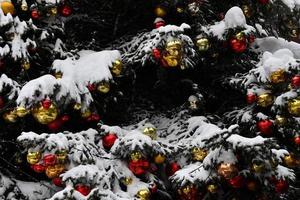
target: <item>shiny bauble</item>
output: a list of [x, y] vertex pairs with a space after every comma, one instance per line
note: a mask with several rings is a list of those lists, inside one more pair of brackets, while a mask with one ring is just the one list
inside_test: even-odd
[[46, 174], [48, 178], [52, 179], [57, 177], [65, 171], [65, 169], [64, 165], [60, 164], [55, 164], [57, 165], [51, 165], [47, 167], [46, 168]]
[[14, 123], [17, 122], [18, 117], [16, 111], [17, 110], [12, 110], [10, 111], [9, 111], [3, 114], [3, 118], [6, 122], [10, 123]]
[[42, 173], [45, 172], [45, 168], [46, 169], [44, 165], [38, 163], [36, 164], [31, 165], [31, 169], [32, 168], [34, 172], [38, 173]]
[[72, 8], [71, 7], [67, 5], [64, 5], [59, 8], [59, 12], [63, 17], [67, 17], [71, 15], [72, 13]]
[[166, 46], [163, 52], [162, 53], [162, 60], [163, 66], [168, 67], [177, 67], [181, 65], [182, 61], [183, 54], [182, 43], [180, 40], [171, 40], [166, 43]]
[[267, 107], [272, 105], [274, 100], [273, 94], [272, 96], [270, 93], [263, 93], [265, 94], [261, 94], [258, 96], [257, 103], [258, 105], [262, 107]]
[[237, 175], [238, 171], [238, 170], [235, 164], [229, 163], [221, 163], [218, 167], [217, 172], [219, 175], [226, 179], [230, 179]]
[[172, 162], [168, 164], [166, 168], [166, 172], [167, 176], [172, 176], [176, 172], [181, 169], [180, 165], [175, 162]]
[[276, 84], [285, 82], [286, 78], [285, 73], [285, 71], [281, 69], [280, 69], [278, 70], [277, 70], [271, 73], [270, 78], [271, 83]]
[[130, 160], [134, 161], [138, 161], [142, 159], [142, 157], [143, 157], [141, 152], [137, 151], [134, 151], [130, 153]]
[[229, 44], [232, 50], [236, 53], [243, 53], [247, 48], [247, 41], [245, 36], [243, 32], [239, 32], [241, 33], [237, 33], [234, 37], [229, 40]]
[[283, 116], [277, 115], [275, 120], [275, 124], [278, 126], [282, 126], [286, 125], [288, 120], [287, 119], [287, 118]]
[[154, 22], [153, 24], [155, 29], [157, 29], [161, 27], [166, 25], [165, 21], [161, 18], [159, 17], [157, 17]]
[[61, 131], [61, 129], [63, 125], [63, 123], [62, 119], [55, 119], [55, 120], [47, 124], [48, 129], [53, 132], [58, 132], [60, 129]]
[[139, 176], [140, 176], [146, 173], [150, 166], [150, 164], [147, 160], [143, 159], [142, 159], [135, 161], [131, 160], [129, 163], [128, 168], [131, 170], [134, 175]]
[[253, 163], [251, 167], [254, 172], [256, 173], [260, 173], [264, 172], [265, 168], [265, 164], [262, 162], [258, 163]]
[[105, 94], [109, 92], [110, 90], [110, 84], [107, 82], [103, 82], [99, 83], [99, 85], [97, 86], [97, 90], [101, 93]]
[[287, 192], [287, 191], [289, 187], [288, 182], [282, 179], [280, 180], [278, 180], [275, 185], [275, 191], [278, 193], [283, 193]]
[[252, 11], [250, 6], [248, 5], [243, 5], [242, 8], [244, 15], [248, 18], [250, 18], [252, 15]]
[[260, 133], [266, 136], [270, 136], [272, 134], [273, 130], [273, 122], [269, 120], [262, 120], [257, 123], [257, 127]]
[[142, 189], [138, 191], [136, 195], [139, 200], [149, 200], [151, 195], [150, 191], [148, 190], [150, 189]]
[[209, 40], [206, 38], [198, 38], [196, 42], [196, 46], [197, 46], [199, 51], [204, 52], [208, 50], [209, 50], [210, 46]]
[[207, 185], [207, 190], [208, 192], [213, 194], [217, 193], [218, 187], [216, 184], [211, 184]]
[[207, 151], [203, 149], [196, 147], [194, 147], [191, 152], [192, 154], [192, 159], [195, 161], [203, 161], [204, 159], [207, 155]]
[[287, 155], [283, 157], [283, 161], [286, 166], [290, 168], [292, 168], [296, 166], [296, 160], [294, 156], [290, 154], [288, 155]]
[[1, 2], [1, 8], [3, 12], [5, 15], [9, 13], [12, 15], [14, 15], [15, 11], [15, 8], [12, 2], [8, 1], [5, 1]]
[[294, 141], [295, 145], [300, 146], [300, 136], [296, 136], [295, 138], [294, 136]]
[[163, 154], [157, 154], [154, 158], [154, 162], [157, 164], [163, 164], [165, 162], [166, 158]]
[[46, 99], [41, 102], [41, 103], [44, 109], [49, 109], [52, 103], [50, 99]]
[[61, 72], [56, 72], [54, 75], [56, 79], [61, 79], [63, 75]]
[[53, 7], [49, 9], [49, 14], [53, 16], [55, 16], [57, 13], [58, 12], [57, 7]]
[[257, 96], [253, 93], [248, 93], [246, 97], [246, 100], [248, 104], [252, 104], [256, 102], [257, 98]]
[[81, 117], [83, 118], [87, 118], [91, 116], [92, 114], [92, 112], [88, 109], [86, 110], [81, 113]]
[[152, 54], [155, 59], [158, 60], [161, 58], [161, 51], [159, 49], [155, 48], [152, 50]]
[[20, 6], [22, 11], [27, 11], [28, 10], [28, 6], [27, 3], [22, 3], [21, 6]]
[[145, 129], [144, 127], [143, 134], [148, 136], [153, 140], [155, 140], [157, 138], [156, 129], [155, 127], [146, 127]]
[[291, 115], [296, 116], [300, 116], [300, 99], [291, 99], [293, 100], [289, 100], [288, 105], [288, 110]]
[[57, 178], [53, 178], [52, 181], [53, 184], [58, 187], [63, 187], [64, 185], [64, 184], [61, 178], [59, 177], [55, 177]]
[[244, 186], [245, 182], [245, 180], [243, 176], [237, 175], [239, 176], [232, 177], [234, 178], [229, 179], [228, 183], [229, 181], [229, 183], [232, 187], [238, 189], [236, 188], [240, 188]]
[[67, 150], [61, 150], [57, 151], [55, 155], [56, 155], [56, 157], [57, 163], [61, 164], [65, 164], [66, 163], [68, 158], [68, 154]]
[[111, 70], [112, 74], [116, 77], [120, 76], [122, 72], [123, 68], [123, 65], [121, 61], [120, 60], [116, 60], [115, 62], [114, 60]]
[[30, 62], [27, 60], [23, 60], [21, 63], [21, 67], [25, 70], [29, 70], [31, 66]]
[[155, 15], [158, 17], [162, 17], [166, 16], [167, 13], [165, 8], [161, 6], [157, 6], [154, 10]]
[[31, 10], [31, 18], [36, 20], [40, 18], [41, 17], [41, 13], [36, 9], [32, 9], [34, 10]]
[[115, 142], [118, 138], [116, 134], [112, 133], [110, 133], [106, 134], [102, 139], [102, 142], [103, 146], [106, 150], [110, 150], [112, 146], [113, 146]]
[[89, 194], [91, 190], [91, 188], [89, 186], [81, 184], [79, 184], [75, 186], [75, 190], [82, 194], [84, 196], [90, 195]]
[[42, 124], [48, 124], [56, 119], [58, 115], [58, 110], [54, 104], [53, 105], [52, 103], [48, 109], [46, 109], [40, 104], [32, 110], [32, 114], [37, 121]]
[[87, 86], [88, 90], [91, 92], [95, 91], [96, 89], [96, 87], [94, 83], [90, 84], [90, 82]]
[[77, 103], [75, 105], [74, 103], [73, 109], [76, 110], [80, 110], [81, 108], [81, 104]]
[[57, 158], [55, 154], [48, 154], [43, 157], [43, 162], [45, 166], [48, 166], [56, 164]]
[[16, 109], [16, 113], [18, 117], [22, 117], [21, 118], [26, 116], [26, 115], [30, 113], [30, 111], [24, 107], [22, 106], [18, 106]]
[[123, 177], [121, 180], [122, 183], [127, 186], [132, 184], [133, 183], [133, 179], [130, 177]]
[[300, 86], [300, 75], [295, 75], [291, 80], [291, 86], [294, 88], [299, 88]]
[[199, 196], [198, 191], [196, 187], [197, 186], [191, 185], [193, 184], [190, 184], [186, 185], [182, 187], [177, 191], [180, 198], [178, 199], [183, 200], [194, 200], [198, 199], [197, 197]]
[[32, 165], [35, 164], [37, 164], [41, 158], [41, 152], [39, 151], [31, 152], [30, 150], [27, 154], [27, 162]]

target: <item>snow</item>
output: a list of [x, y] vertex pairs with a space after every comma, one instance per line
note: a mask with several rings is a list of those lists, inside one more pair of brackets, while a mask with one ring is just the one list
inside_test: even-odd
[[284, 4], [292, 10], [296, 8], [299, 8], [300, 4], [300, 0], [281, 0]]
[[296, 177], [293, 170], [283, 166], [279, 165], [278, 165], [275, 171], [276, 171], [276, 177], [279, 179], [287, 179], [288, 176], [288, 179], [293, 180], [295, 180]]
[[11, 88], [7, 95], [9, 97], [7, 98], [11, 100], [15, 98], [16, 98], [20, 91], [20, 86], [17, 82], [12, 80], [13, 79], [8, 78], [7, 75], [3, 74], [2, 74], [0, 78], [0, 91], [2, 91], [6, 88], [9, 87]]
[[240, 135], [234, 134], [230, 136], [225, 140], [228, 142], [232, 144], [234, 149], [238, 148], [253, 147], [259, 145], [264, 145], [266, 141], [270, 140], [269, 139], [261, 137], [262, 136], [257, 136], [253, 138], [247, 138]]

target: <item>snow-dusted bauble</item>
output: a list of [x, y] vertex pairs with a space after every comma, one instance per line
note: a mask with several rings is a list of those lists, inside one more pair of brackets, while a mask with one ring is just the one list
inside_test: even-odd
[[157, 132], [155, 127], [145, 127], [143, 131], [143, 135], [144, 134], [148, 136], [153, 140], [155, 140], [157, 137]]
[[16, 113], [18, 117], [22, 117], [21, 118], [26, 116], [26, 115], [30, 113], [30, 111], [24, 107], [22, 106], [18, 106], [16, 109]]
[[31, 165], [31, 169], [32, 168], [34, 172], [39, 173], [44, 173], [46, 168], [45, 167], [43, 164], [40, 164], [39, 163]]
[[204, 149], [198, 147], [194, 147], [191, 151], [192, 155], [192, 159], [195, 161], [203, 161], [204, 159], [207, 155], [207, 151]]
[[273, 130], [273, 122], [270, 120], [262, 120], [258, 122], [257, 125], [258, 131], [262, 134], [266, 136], [270, 136], [272, 134]]
[[90, 195], [89, 194], [91, 190], [90, 186], [82, 184], [78, 184], [75, 186], [75, 190], [82, 194], [84, 196]]
[[32, 165], [35, 164], [37, 164], [41, 158], [41, 152], [39, 151], [28, 151], [27, 156], [27, 162]]
[[240, 53], [244, 52], [247, 48], [247, 41], [245, 36], [243, 32], [241, 32], [237, 34], [229, 40], [229, 43], [232, 50], [236, 53]]
[[61, 164], [55, 164], [57, 165], [53, 165], [46, 167], [46, 174], [48, 178], [52, 179], [57, 177], [65, 171], [65, 166]]
[[165, 8], [161, 6], [157, 6], [156, 8], [155, 6], [154, 13], [157, 17], [162, 17], [166, 16], [167, 13], [166, 8]]
[[139, 200], [149, 200], [151, 196], [151, 194], [149, 190], [150, 189], [144, 188], [146, 189], [142, 189], [138, 191], [136, 195]]
[[186, 185], [182, 187], [177, 190], [179, 197], [180, 200], [195, 200], [199, 199], [199, 196], [198, 191], [196, 186], [192, 184], [187, 184], [189, 185]]
[[300, 116], [300, 99], [293, 99], [289, 101], [288, 104], [288, 110], [290, 114], [296, 116]]
[[257, 98], [256, 94], [252, 93], [248, 93], [246, 97], [246, 100], [248, 104], [252, 104], [256, 102]]
[[261, 106], [262, 107], [267, 107], [272, 105], [274, 100], [274, 98], [272, 94], [268, 93], [262, 93], [264, 94], [260, 94], [257, 99], [257, 105]]
[[32, 9], [31, 12], [31, 18], [36, 20], [40, 18], [41, 16], [41, 14], [39, 10], [37, 9]]
[[52, 103], [48, 109], [45, 109], [41, 104], [36, 107], [32, 109], [32, 114], [37, 121], [42, 124], [48, 124], [56, 119], [58, 115], [58, 110], [56, 106]]
[[238, 171], [238, 169], [235, 164], [231, 163], [222, 163], [218, 165], [217, 173], [221, 176], [226, 179], [230, 179], [237, 175]]
[[114, 61], [112, 66], [111, 71], [113, 75], [113, 76], [117, 77], [121, 75], [123, 69], [123, 65], [121, 61], [119, 60], [115, 60], [117, 61]]
[[157, 29], [158, 28], [166, 25], [165, 21], [161, 18], [159, 17], [158, 17], [154, 20], [153, 24], [155, 29]]
[[55, 177], [57, 178], [53, 178], [52, 181], [53, 184], [58, 187], [63, 187], [64, 185], [64, 184], [61, 178], [59, 177]]
[[275, 184], [275, 191], [278, 193], [283, 193], [287, 192], [287, 191], [289, 187], [288, 182], [282, 179], [278, 180]]
[[169, 163], [166, 167], [166, 174], [169, 176], [171, 176], [176, 172], [181, 169], [180, 165], [179, 164], [175, 162], [173, 162]]
[[4, 1], [2, 2], [1, 3], [1, 8], [3, 12], [5, 15], [9, 13], [12, 15], [15, 13], [15, 8], [12, 2], [8, 1]]
[[179, 40], [174, 39], [176, 40], [171, 40], [167, 42], [165, 48], [162, 53], [162, 63], [164, 67], [176, 67], [181, 66], [183, 54], [182, 44], [183, 43]]
[[12, 111], [8, 111], [3, 114], [3, 118], [6, 122], [10, 123], [14, 123], [17, 122], [18, 117], [16, 113], [16, 110], [10, 110]]
[[55, 154], [48, 154], [44, 156], [43, 159], [43, 164], [46, 166], [48, 166], [56, 164], [57, 158]]
[[202, 38], [198, 38], [196, 41], [196, 46], [197, 46], [199, 51], [203, 52], [207, 51], [210, 47], [210, 44], [208, 38], [200, 37]]
[[154, 162], [157, 164], [163, 164], [165, 162], [166, 158], [163, 154], [157, 154], [154, 158]]
[[291, 82], [291, 86], [294, 88], [299, 88], [300, 86], [300, 75], [294, 75], [296, 76], [292, 77]]
[[112, 146], [113, 146], [115, 142], [118, 138], [116, 134], [114, 133], [110, 133], [106, 134], [102, 139], [102, 142], [103, 146], [106, 150], [110, 150]]
[[55, 153], [57, 161], [57, 163], [64, 164], [66, 163], [68, 158], [68, 154], [67, 150], [63, 150], [65, 149], [61, 150], [60, 150]]
[[278, 126], [284, 126], [287, 122], [288, 121], [286, 117], [279, 115], [277, 115], [275, 119], [275, 124]]
[[215, 184], [208, 184], [210, 185], [206, 185], [208, 186], [206, 187], [208, 192], [214, 194], [217, 192], [218, 188], [219, 187]]
[[105, 94], [109, 92], [110, 90], [110, 86], [109, 82], [103, 82], [99, 83], [99, 85], [97, 86], [97, 90], [101, 93]]
[[194, 111], [198, 110], [200, 105], [200, 101], [198, 97], [194, 95], [190, 95], [192, 96], [189, 96], [188, 101], [189, 105], [189, 109], [193, 111]]
[[70, 6], [66, 5], [62, 5], [59, 9], [60, 16], [61, 14], [63, 17], [67, 17], [71, 15], [72, 13], [72, 8]]
[[285, 82], [286, 79], [285, 72], [283, 69], [278, 69], [280, 70], [277, 70], [271, 73], [270, 78], [271, 83], [276, 84]]
[[231, 186], [231, 187], [236, 188], [240, 188], [244, 186], [245, 184], [245, 180], [243, 176], [239, 175], [236, 176], [232, 178], [228, 180], [230, 181], [228, 181]]

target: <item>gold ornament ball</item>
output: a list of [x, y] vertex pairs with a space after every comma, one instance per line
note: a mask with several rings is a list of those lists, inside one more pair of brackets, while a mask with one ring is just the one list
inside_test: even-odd
[[218, 188], [217, 185], [213, 184], [209, 184], [207, 187], [207, 191], [213, 194], [216, 193]]
[[262, 107], [267, 107], [273, 104], [274, 99], [272, 95], [270, 93], [267, 93], [259, 95], [257, 100], [257, 104]]
[[300, 116], [300, 99], [293, 99], [289, 101], [288, 104], [288, 109], [289, 113], [295, 116]]
[[154, 158], [154, 162], [157, 164], [161, 164], [165, 162], [166, 158], [165, 156], [161, 154], [157, 154]]
[[162, 54], [162, 58], [164, 63], [169, 67], [176, 67], [181, 65], [182, 61], [183, 53], [182, 46], [182, 42], [179, 40], [171, 40], [166, 43], [166, 46]]
[[132, 184], [133, 180], [131, 177], [125, 177], [121, 179], [121, 182], [125, 185], [127, 186], [128, 185]]
[[76, 104], [75, 103], [73, 107], [74, 109], [75, 110], [80, 110], [81, 108], [81, 104], [77, 103]]
[[133, 161], [138, 161], [142, 158], [142, 154], [138, 151], [135, 151], [130, 154], [130, 159]]
[[149, 200], [151, 195], [150, 191], [147, 189], [142, 189], [138, 191], [136, 196], [137, 196], [139, 200]]
[[117, 77], [120, 76], [121, 73], [123, 69], [123, 65], [121, 61], [120, 60], [116, 60], [113, 64], [111, 70], [112, 74]]
[[49, 14], [54, 16], [55, 15], [56, 15], [58, 11], [57, 12], [57, 7], [52, 7], [51, 9], [50, 7]]
[[53, 121], [57, 118], [58, 114], [58, 110], [54, 104], [52, 103], [48, 109], [45, 109], [41, 104], [33, 109], [32, 112], [32, 114], [37, 121], [42, 124], [47, 124]]
[[196, 45], [198, 47], [199, 51], [206, 51], [210, 48], [210, 44], [208, 39], [206, 38], [199, 38], [198, 40], [197, 38]]
[[227, 163], [221, 163], [218, 167], [217, 171], [219, 175], [225, 178], [225, 179], [229, 179], [235, 177], [233, 176], [237, 175], [238, 171], [237, 166], [236, 168], [235, 164]]
[[252, 15], [251, 7], [247, 5], [243, 5], [242, 8], [244, 15], [248, 18], [250, 18]]
[[21, 6], [21, 10], [23, 11], [27, 11], [28, 10], [28, 6], [27, 3], [22, 3]]
[[9, 111], [3, 114], [3, 119], [7, 122], [11, 123], [15, 123], [16, 122], [18, 117], [16, 111], [14, 110], [10, 111]]
[[284, 156], [283, 160], [285, 165], [289, 167], [290, 168], [291, 168], [295, 167], [296, 163], [296, 161], [293, 155], [289, 154], [289, 155]]
[[63, 75], [61, 72], [56, 72], [54, 76], [55, 76], [56, 79], [61, 79]]
[[270, 80], [273, 84], [277, 84], [280, 83], [285, 82], [285, 71], [281, 69], [277, 70], [271, 73]]
[[30, 62], [27, 60], [23, 60], [21, 64], [22, 68], [25, 70], [29, 70], [31, 66]]
[[244, 31], [243, 33], [242, 31], [238, 33], [235, 35], [235, 38], [238, 40], [243, 40], [245, 37]]
[[165, 16], [167, 14], [166, 9], [161, 6], [157, 6], [154, 11], [154, 12], [157, 17], [161, 17], [161, 18]]
[[196, 147], [194, 147], [191, 152], [192, 152], [192, 157], [194, 161], [203, 161], [204, 159], [207, 155], [207, 151], [203, 149]]
[[284, 126], [287, 122], [287, 121], [286, 117], [282, 116], [276, 116], [275, 123], [276, 125], [280, 126]]
[[8, 1], [5, 1], [1, 3], [1, 8], [4, 14], [6, 14], [10, 13], [12, 16], [15, 12], [15, 9], [13, 3], [12, 3]]
[[290, 32], [290, 37], [293, 38], [297, 39], [299, 34], [299, 31], [296, 29], [292, 29]]
[[16, 108], [16, 112], [17, 116], [22, 118], [23, 117], [30, 113], [30, 111], [24, 107], [22, 106], [20, 106]]
[[253, 163], [252, 166], [252, 170], [256, 173], [262, 173], [265, 169], [265, 164], [263, 163]]
[[97, 89], [98, 91], [104, 94], [108, 93], [110, 90], [110, 84], [107, 82], [102, 82], [98, 85]]
[[35, 164], [37, 164], [41, 158], [41, 152], [39, 151], [35, 151], [37, 152], [28, 152], [27, 155], [27, 162], [32, 165]]
[[46, 169], [46, 174], [48, 178], [52, 179], [56, 177], [57, 177], [65, 171], [65, 169], [64, 165], [58, 164], [50, 166], [49, 165]]
[[83, 118], [87, 118], [91, 116], [92, 114], [92, 112], [88, 109], [86, 110], [85, 111], [81, 113], [81, 117]]
[[57, 162], [61, 164], [62, 164], [66, 163], [68, 156], [68, 154], [66, 150], [61, 150], [56, 153]]
[[176, 10], [178, 13], [183, 13], [184, 11], [185, 10], [181, 7], [177, 7]]
[[155, 140], [157, 138], [156, 129], [157, 128], [151, 127], [146, 127], [145, 129], [144, 127], [143, 134], [144, 134], [148, 136], [152, 139]]

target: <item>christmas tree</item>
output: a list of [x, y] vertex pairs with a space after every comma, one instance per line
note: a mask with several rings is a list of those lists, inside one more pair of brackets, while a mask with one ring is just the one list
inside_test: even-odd
[[300, 76], [299, 13], [300, 3], [295, 0], [249, 0], [235, 1], [179, 0], [175, 1], [163, 0], [142, 1], [124, 0], [77, 1], [27, 0], [18, 1], [2, 0], [0, 12], [1, 39], [0, 58], [0, 106], [1, 112], [0, 199], [42, 200], [89, 199], [123, 200], [127, 199], [156, 200], [243, 199], [247, 200], [286, 199], [299, 199], [300, 135], [298, 131], [300, 124]]

